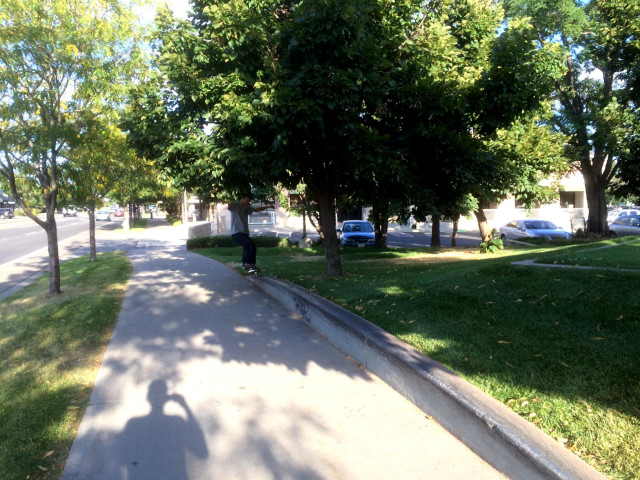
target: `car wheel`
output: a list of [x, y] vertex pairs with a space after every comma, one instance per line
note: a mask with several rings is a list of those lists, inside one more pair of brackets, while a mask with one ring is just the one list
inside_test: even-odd
[[501, 234], [500, 238], [503, 242], [507, 239], [505, 234]]

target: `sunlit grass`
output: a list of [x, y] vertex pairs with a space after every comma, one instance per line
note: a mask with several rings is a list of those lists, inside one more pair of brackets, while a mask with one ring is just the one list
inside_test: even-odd
[[0, 426], [0, 477], [10, 479], [30, 479], [59, 478], [80, 420], [88, 401], [98, 367], [118, 316], [125, 289], [131, 270], [130, 263], [122, 252], [100, 253], [96, 262], [90, 262], [87, 256], [61, 264], [61, 282], [63, 294], [54, 297], [48, 294], [48, 276], [44, 276], [14, 296], [0, 302]]
[[[259, 264], [265, 272], [297, 283], [368, 319], [454, 370], [611, 478], [620, 479], [640, 479], [640, 351], [640, 301], [637, 290], [640, 283], [640, 273], [611, 270], [586, 270], [515, 266], [512, 261], [533, 258], [599, 266], [637, 265], [640, 251], [638, 242], [625, 243], [618, 239], [591, 244], [507, 249], [496, 254], [482, 255], [470, 250], [446, 249], [435, 252], [429, 249], [396, 250], [342, 249], [344, 276], [337, 278], [326, 277], [322, 251], [317, 249], [258, 249]], [[210, 249], [203, 253], [234, 265], [242, 255], [239, 249]]]

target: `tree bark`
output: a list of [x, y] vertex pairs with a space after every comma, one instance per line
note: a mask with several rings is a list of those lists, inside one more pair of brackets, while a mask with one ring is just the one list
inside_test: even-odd
[[307, 216], [305, 211], [303, 210], [302, 214], [303, 226], [302, 238], [306, 238], [307, 236], [306, 218]]
[[440, 215], [434, 214], [432, 217], [432, 225], [431, 248], [437, 248], [441, 247], [440, 230]]
[[130, 204], [126, 204], [124, 211], [123, 226], [123, 230], [128, 231], [130, 230], [131, 224], [131, 208]]
[[329, 276], [339, 276], [343, 274], [341, 263], [341, 259], [339, 253], [339, 248], [336, 230], [336, 222], [335, 217], [336, 207], [334, 195], [328, 192], [318, 192], [319, 221], [321, 228], [325, 251], [327, 274]]
[[583, 168], [583, 176], [585, 183], [585, 188], [589, 213], [588, 214], [587, 231], [592, 234], [607, 235], [609, 231], [607, 220], [608, 213], [607, 211], [605, 191], [606, 187], [603, 184], [602, 174], [598, 172], [590, 171], [594, 169], [587, 170]]
[[379, 248], [387, 248], [388, 227], [390, 206], [388, 202], [379, 202], [373, 204], [373, 215], [375, 235], [375, 246]]
[[451, 238], [451, 244], [452, 248], [457, 246], [457, 241], [458, 225], [459, 221], [457, 218], [453, 223], [452, 233]]
[[490, 227], [489, 227], [486, 215], [482, 207], [479, 206], [477, 211], [474, 212], [477, 220], [480, 232], [481, 237], [481, 241], [484, 242], [491, 240], [492, 235]]
[[45, 230], [47, 234], [47, 238], [49, 259], [49, 269], [50, 273], [49, 292], [52, 295], [58, 295], [62, 293], [61, 288], [60, 267], [58, 243], [57, 230], [57, 226], [55, 220], [55, 211], [48, 209], [47, 212], [47, 220]]
[[90, 261], [92, 262], [96, 261], [97, 257], [96, 239], [95, 232], [95, 205], [91, 205], [88, 212], [89, 214], [89, 222], [90, 244]]

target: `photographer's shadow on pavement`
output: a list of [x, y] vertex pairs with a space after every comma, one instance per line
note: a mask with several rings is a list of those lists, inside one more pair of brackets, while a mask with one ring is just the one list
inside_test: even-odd
[[[151, 406], [151, 412], [147, 415], [130, 419], [123, 430], [114, 437], [112, 446], [114, 450], [113, 466], [119, 470], [115, 478], [129, 479], [144, 478], [186, 479], [190, 477], [188, 471], [188, 456], [201, 460], [206, 459], [209, 455], [203, 432], [182, 395], [176, 394], [168, 394], [167, 385], [164, 380], [153, 380], [149, 386], [147, 398]], [[184, 415], [167, 415], [164, 407], [173, 402], [182, 409]]]

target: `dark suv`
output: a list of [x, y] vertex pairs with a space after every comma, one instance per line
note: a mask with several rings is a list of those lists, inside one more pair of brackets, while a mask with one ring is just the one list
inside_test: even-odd
[[0, 208], [0, 218], [4, 219], [5, 218], [13, 218], [13, 211], [9, 208]]

